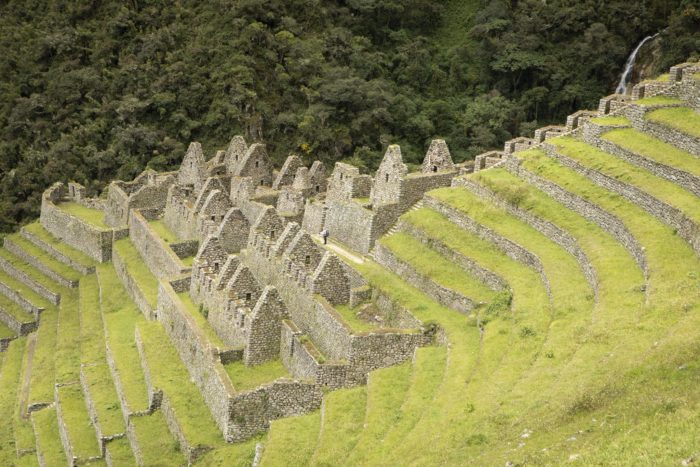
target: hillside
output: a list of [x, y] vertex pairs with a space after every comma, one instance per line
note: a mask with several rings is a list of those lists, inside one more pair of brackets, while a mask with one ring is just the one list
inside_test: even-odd
[[175, 169], [191, 140], [201, 141], [206, 148], [224, 146], [231, 134], [242, 134], [250, 141], [265, 141], [274, 161], [280, 165], [290, 152], [329, 163], [348, 159], [364, 169], [375, 170], [388, 143], [400, 143], [410, 163], [419, 163], [432, 137], [446, 139], [459, 162], [550, 122], [558, 122], [578, 108], [589, 107], [613, 89], [628, 54], [643, 36], [661, 31], [661, 69], [682, 61], [698, 50], [700, 15], [694, 2], [688, 0], [628, 2], [619, 0], [575, 2], [504, 1], [434, 2], [424, 0], [380, 1], [315, 1], [112, 2], [100, 1], [82, 5], [58, 0], [14, 1], [0, 3], [0, 179], [0, 232], [12, 232], [38, 215], [41, 192], [54, 182], [76, 180], [96, 195], [114, 178], [131, 179], [147, 166], [157, 170]]
[[[4, 465], [184, 465], [403, 465], [508, 465], [579, 463], [583, 465], [675, 465], [694, 462], [700, 452], [700, 344], [700, 62], [674, 66], [668, 75], [635, 86], [632, 95], [601, 98], [598, 110], [575, 112], [564, 125], [539, 128], [534, 137], [509, 140], [503, 150], [477, 155], [474, 165], [454, 164], [444, 140], [432, 141], [420, 170], [409, 172], [398, 145], [390, 145], [373, 178], [339, 162], [328, 176], [320, 161], [308, 168], [295, 156], [275, 170], [263, 144], [248, 144], [239, 135], [207, 162], [200, 145], [192, 142], [178, 172], [145, 172], [132, 182], [113, 182], [105, 199], [91, 198], [80, 184], [55, 184], [43, 194], [41, 218], [5, 239], [0, 255], [0, 416], [0, 462]], [[330, 228], [328, 245], [316, 233]]]

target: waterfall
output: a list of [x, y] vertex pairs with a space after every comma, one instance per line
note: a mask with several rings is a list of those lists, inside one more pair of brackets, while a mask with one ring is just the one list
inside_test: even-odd
[[615, 92], [617, 94], [625, 94], [627, 90], [627, 86], [630, 80], [636, 57], [639, 51], [644, 44], [658, 36], [659, 33], [657, 33], [652, 36], [648, 36], [643, 39], [637, 46], [630, 55], [627, 60], [625, 64], [625, 68]]

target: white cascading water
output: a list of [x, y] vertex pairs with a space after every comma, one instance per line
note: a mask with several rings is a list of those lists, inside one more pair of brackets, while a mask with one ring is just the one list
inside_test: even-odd
[[626, 61], [625, 68], [615, 92], [617, 94], [625, 94], [627, 90], [627, 86], [630, 80], [636, 57], [639, 51], [644, 44], [658, 36], [659, 33], [657, 33], [652, 36], [648, 36], [643, 39], [637, 46], [633, 51]]

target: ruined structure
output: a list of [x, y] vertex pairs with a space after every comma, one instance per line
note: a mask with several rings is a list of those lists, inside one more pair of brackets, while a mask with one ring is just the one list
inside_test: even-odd
[[[92, 274], [97, 269], [63, 253], [51, 242], [65, 243], [99, 264], [112, 261], [115, 274], [149, 325], [155, 322], [167, 337], [222, 436], [228, 442], [244, 441], [266, 430], [274, 419], [311, 412], [321, 406], [325, 391], [367, 384], [369, 372], [411, 360], [420, 347], [446, 343], [446, 335], [437, 323], [422, 321], [352, 267], [353, 258], [373, 259], [442, 306], [466, 315], [485, 304], [424, 274], [388, 246], [382, 236], [402, 233], [457, 267], [496, 294], [510, 291], [506, 279], [407, 221], [409, 211], [424, 207], [445, 218], [445, 223], [471, 233], [540, 276], [547, 294], [552, 294], [542, 259], [523, 245], [483, 225], [429, 191], [456, 186], [528, 225], [572, 256], [595, 299], [601, 278], [575, 236], [549, 221], [540, 218], [475, 179], [499, 171], [463, 176], [498, 166], [523, 183], [529, 183], [607, 232], [627, 250], [646, 278], [649, 273], [645, 248], [617, 216], [524, 167], [524, 151], [536, 150], [638, 206], [667, 225], [700, 256], [700, 228], [687, 212], [619, 179], [606, 176], [559, 153], [553, 138], [570, 135], [700, 197], [700, 176], [688, 169], [637, 153], [605, 138], [605, 133], [620, 127], [642, 132], [700, 158], [698, 138], [648, 118], [650, 111], [684, 106], [700, 112], [700, 65], [685, 64], [672, 68], [668, 80], [637, 84], [630, 96], [613, 95], [601, 99], [598, 111], [579, 111], [568, 117], [566, 125], [539, 128], [532, 137], [519, 137], [506, 142], [503, 149], [477, 155], [473, 165], [455, 164], [444, 140], [433, 140], [418, 171], [410, 172], [399, 146], [390, 144], [374, 176], [339, 161], [330, 174], [319, 160], [308, 166], [300, 156], [290, 155], [279, 170], [274, 169], [263, 144], [248, 145], [241, 136], [233, 137], [228, 147], [207, 158], [199, 142], [190, 145], [178, 171], [163, 174], [147, 170], [131, 182], [113, 181], [102, 198], [88, 198], [79, 183], [57, 183], [43, 193], [40, 224], [52, 240], [25, 229], [21, 237], [82, 275]], [[0, 321], [18, 337], [34, 332], [50, 305], [60, 305], [62, 296], [18, 266], [23, 260], [66, 289], [76, 289], [81, 282], [34, 258], [19, 239], [7, 238], [4, 247], [22, 261], [0, 257], [0, 268], [7, 277], [0, 284]], [[106, 356], [126, 422], [126, 430], [111, 437], [102, 433], [97, 416], [90, 412], [106, 458], [105, 443], [127, 437], [135, 454], [139, 449], [133, 419], [161, 410], [188, 463], [194, 462], [213, 447], [192, 443], [173, 402], [154, 375], [145, 326], [138, 325], [133, 333], [148, 393], [148, 407], [129, 408], [115, 359], [118, 351], [107, 346]], [[30, 412], [56, 405], [65, 452], [74, 452], [60, 410], [60, 388], [80, 383], [89, 402], [88, 363], [80, 368], [80, 381], [56, 386], [54, 400], [32, 401]], [[272, 376], [248, 388], [237, 375], [273, 367]], [[38, 307], [20, 292], [39, 296], [47, 305]], [[325, 245], [318, 234], [323, 229], [330, 231], [330, 245]], [[0, 350], [5, 350], [12, 338], [1, 338]], [[665, 97], [655, 101], [638, 101], [653, 96]], [[142, 283], [151, 280], [150, 293]]]

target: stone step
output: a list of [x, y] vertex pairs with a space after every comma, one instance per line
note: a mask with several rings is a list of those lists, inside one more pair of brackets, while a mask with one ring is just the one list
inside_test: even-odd
[[95, 261], [83, 253], [71, 247], [54, 237], [47, 231], [43, 227], [38, 221], [23, 227], [20, 232], [23, 237], [54, 258], [58, 261], [72, 268], [82, 274], [89, 274], [95, 272]]
[[70, 465], [81, 465], [93, 462], [103, 457], [87, 408], [80, 383], [71, 383], [64, 385], [55, 385], [55, 407], [62, 444]]
[[4, 247], [13, 254], [35, 268], [51, 280], [64, 287], [77, 288], [81, 274], [50, 256], [20, 235], [15, 234], [4, 238]]
[[20, 281], [9, 275], [0, 268], [0, 294], [6, 297], [19, 306], [22, 310], [38, 319], [43, 311], [47, 308], [53, 308], [53, 305], [44, 298], [39, 295]]
[[0, 268], [6, 273], [22, 283], [39, 295], [54, 305], [59, 305], [61, 297], [59, 285], [42, 274], [42, 273], [13, 254], [5, 249], [0, 249]]
[[10, 328], [15, 333], [18, 335], [25, 335], [36, 330], [38, 323], [35, 316], [26, 312], [22, 307], [4, 295], [0, 293], [0, 321]]
[[342, 459], [346, 459], [358, 441], [363, 425], [366, 410], [367, 390], [365, 386], [338, 390], [325, 395], [321, 409], [321, 428], [318, 442], [310, 463], [314, 465], [332, 465]]

